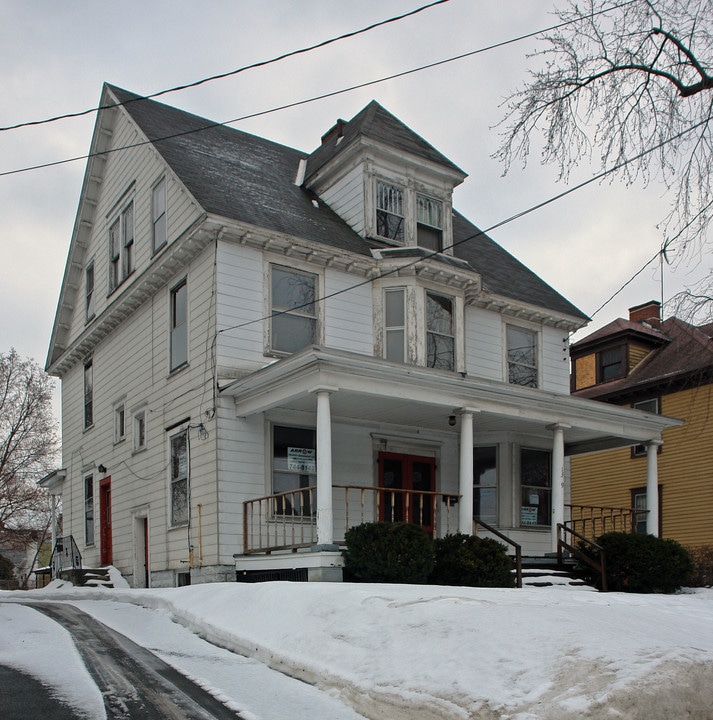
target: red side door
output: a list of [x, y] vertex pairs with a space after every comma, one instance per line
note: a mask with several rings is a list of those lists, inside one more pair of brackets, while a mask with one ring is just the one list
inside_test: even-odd
[[100, 562], [103, 566], [112, 564], [113, 560], [112, 552], [111, 503], [111, 478], [108, 477], [101, 480], [99, 484], [100, 504]]

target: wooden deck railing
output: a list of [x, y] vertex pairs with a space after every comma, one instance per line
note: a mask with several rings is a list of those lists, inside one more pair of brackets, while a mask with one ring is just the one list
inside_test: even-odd
[[648, 511], [629, 507], [620, 507], [585, 505], [573, 505], [567, 505], [570, 511], [570, 519], [563, 524], [569, 528], [588, 539], [593, 540], [606, 532], [632, 532], [636, 525], [637, 517], [640, 513], [645, 516]]
[[[438, 536], [458, 532], [458, 514], [456, 506], [459, 494], [352, 485], [333, 485], [333, 507], [334, 541], [341, 544], [348, 529], [362, 523], [380, 520], [393, 522], [406, 521], [422, 526], [432, 535]], [[257, 498], [243, 502], [243, 553], [249, 554], [288, 550], [294, 551], [317, 544], [316, 525], [316, 485]]]

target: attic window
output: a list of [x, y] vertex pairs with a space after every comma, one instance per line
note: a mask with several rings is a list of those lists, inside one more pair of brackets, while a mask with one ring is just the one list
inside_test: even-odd
[[381, 181], [377, 181], [376, 188], [376, 213], [377, 235], [402, 244], [404, 243], [404, 230], [403, 189], [391, 184]]
[[624, 346], [620, 346], [601, 351], [597, 355], [597, 382], [602, 383], [625, 376], [624, 355]]
[[439, 201], [419, 194], [417, 197], [417, 245], [435, 252], [440, 252], [443, 248], [443, 204]]

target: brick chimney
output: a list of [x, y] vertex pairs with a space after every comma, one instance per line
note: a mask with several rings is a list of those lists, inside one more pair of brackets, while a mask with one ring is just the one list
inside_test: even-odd
[[654, 327], [659, 327], [661, 322], [661, 306], [658, 301], [652, 300], [629, 309], [629, 320], [632, 322], [644, 322]]
[[343, 136], [344, 130], [346, 123], [343, 119], [338, 119], [333, 127], [324, 134], [321, 139], [322, 146], [333, 138], [335, 138], [338, 140]]

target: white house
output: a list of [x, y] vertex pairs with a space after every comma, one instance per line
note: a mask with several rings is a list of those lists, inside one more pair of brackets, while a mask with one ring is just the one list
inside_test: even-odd
[[581, 312], [453, 209], [453, 191], [467, 175], [374, 101], [348, 122], [339, 120], [310, 154], [226, 127], [108, 85], [103, 90], [47, 359], [47, 370], [62, 380], [63, 468], [45, 480], [62, 496], [64, 533], [73, 537], [87, 565], [114, 564], [137, 587], [276, 575], [335, 580], [341, 576], [339, 545], [348, 526], [375, 519], [416, 521], [434, 535], [472, 531], [475, 517], [519, 542], [528, 555], [542, 555], [553, 550], [554, 527], [565, 518], [565, 457], [605, 447], [657, 442], [672, 420], [569, 396], [568, 335], [588, 320]]

